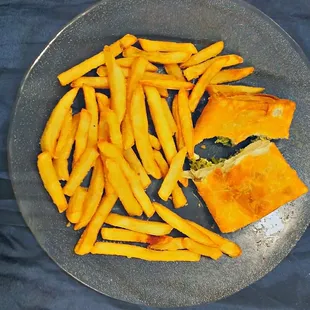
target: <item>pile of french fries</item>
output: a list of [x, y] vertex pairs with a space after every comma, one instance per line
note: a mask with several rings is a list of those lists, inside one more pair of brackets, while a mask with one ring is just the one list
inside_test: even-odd
[[[127, 34], [97, 54], [59, 75], [58, 79], [63, 87], [70, 84], [71, 88], [60, 100], [53, 110], [44, 130], [41, 140], [42, 153], [38, 155], [38, 169], [45, 187], [60, 212], [66, 211], [67, 220], [73, 224], [75, 230], [84, 230], [74, 250], [77, 255], [91, 254], [119, 255], [153, 261], [199, 261], [201, 255], [217, 260], [223, 253], [235, 258], [242, 253], [238, 245], [199, 225], [183, 218], [161, 204], [152, 201], [145, 191], [152, 179], [163, 179], [157, 196], [165, 202], [171, 197], [174, 208], [186, 207], [187, 201], [182, 188], [188, 186], [188, 180], [181, 177], [185, 158], [194, 158], [194, 146], [192, 115], [204, 93], [260, 93], [264, 88], [244, 86], [217, 85], [238, 80], [252, 73], [255, 68], [223, 69], [243, 62], [242, 56], [234, 55], [219, 55], [225, 46], [222, 41], [211, 45], [198, 52], [194, 44], [137, 39], [134, 35]], [[80, 88], [84, 93], [85, 107], [79, 113], [72, 115], [72, 105]], [[116, 214], [111, 211], [119, 198], [128, 216]], [[150, 219], [156, 212], [164, 222], [135, 219], [144, 213]], [[168, 90], [177, 90], [171, 109], [167, 101]], [[150, 134], [147, 107], [157, 135]], [[80, 184], [92, 170], [90, 183], [88, 189]], [[168, 236], [174, 228], [185, 236], [176, 238]], [[97, 73], [97, 77], [83, 76], [94, 69]], [[143, 243], [148, 247], [127, 244], [123, 242]], [[158, 65], [163, 65], [166, 73], [158, 73]], [[110, 96], [98, 91], [108, 89]], [[138, 42], [142, 49], [132, 46]], [[99, 233], [104, 241], [97, 241]], [[192, 80], [198, 78], [196, 85]]]

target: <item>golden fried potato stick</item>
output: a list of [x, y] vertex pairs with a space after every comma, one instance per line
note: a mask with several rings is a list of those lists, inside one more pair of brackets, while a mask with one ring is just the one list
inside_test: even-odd
[[183, 240], [183, 244], [185, 248], [194, 253], [209, 257], [213, 259], [213, 260], [217, 260], [222, 256], [222, 252], [217, 248], [207, 246], [203, 244], [197, 242], [189, 238], [184, 238]]
[[[143, 78], [148, 79], [159, 79], [157, 78], [166, 79], [174, 79], [174, 76], [171, 75], [158, 73], [154, 72], [154, 70], [150, 70], [152, 71], [146, 71], [143, 76]], [[97, 72], [98, 76], [103, 77], [107, 77], [108, 75], [107, 67], [106, 66], [102, 66], [98, 68], [96, 72]], [[129, 77], [130, 73], [130, 67], [127, 68], [121, 67], [121, 69], [125, 78], [127, 79]], [[146, 70], [148, 70], [149, 64], [150, 64], [146, 59], [147, 63]], [[117, 61], [122, 59], [116, 59], [116, 63]], [[133, 58], [131, 59], [136, 59], [137, 57]], [[130, 59], [128, 58], [122, 58], [125, 59]], [[157, 70], [157, 66], [156, 68], [155, 72]]]
[[165, 71], [166, 71], [168, 75], [170, 75], [174, 76], [177, 80], [184, 81], [185, 81], [185, 79], [182, 71], [180, 67], [176, 64], [166, 64], [165, 66], [164, 64]]
[[74, 193], [77, 188], [82, 182], [93, 165], [93, 164], [99, 155], [99, 154], [96, 149], [92, 148], [89, 148], [85, 150], [85, 151], [81, 156], [77, 163], [74, 165], [68, 181], [63, 189], [63, 190], [65, 194], [66, 195], [71, 197]]
[[53, 110], [43, 132], [40, 143], [41, 145], [42, 152], [48, 152], [52, 155], [54, 154], [57, 141], [65, 118], [71, 107], [76, 96], [78, 92], [79, 88], [73, 88], [64, 95], [57, 104]]
[[160, 41], [144, 39], [138, 39], [139, 42], [143, 50], [147, 51], [148, 52], [168, 52], [181, 51], [193, 54], [197, 53], [197, 50], [194, 44], [192, 43], [173, 42], [167, 41]]
[[216, 56], [221, 53], [224, 48], [224, 43], [223, 41], [219, 41], [201, 50], [197, 53], [193, 55], [185, 62], [179, 66], [183, 69], [192, 66], [196, 65]]
[[227, 61], [224, 67], [227, 67], [243, 63], [243, 59], [241, 56], [232, 54], [230, 55], [218, 56], [214, 58], [208, 60], [204, 62], [194, 66], [188, 68], [183, 71], [183, 73], [187, 80], [189, 81], [193, 79], [197, 78], [204, 73], [209, 66], [215, 61], [217, 61], [220, 59], [226, 59]]
[[[135, 143], [133, 130], [129, 114], [129, 113], [128, 109], [125, 114], [124, 118], [121, 125], [121, 130], [123, 141], [123, 146], [124, 150], [126, 150], [134, 146]], [[129, 106], [128, 107], [129, 109]]]
[[199, 79], [191, 93], [189, 97], [189, 103], [190, 109], [193, 113], [194, 112], [200, 100], [204, 93], [206, 88], [210, 83], [213, 78], [218, 74], [225, 64], [227, 59], [223, 58], [216, 61], [215, 61], [210, 65]]
[[138, 177], [138, 176], [125, 159], [123, 155], [122, 151], [112, 144], [107, 142], [98, 142], [98, 146], [101, 153], [105, 158], [109, 158], [115, 161], [119, 165], [127, 180], [130, 186], [134, 196], [142, 208], [147, 217], [151, 217], [155, 212], [154, 208], [150, 199], [145, 192], [143, 187]]
[[91, 114], [86, 109], [82, 109], [80, 113], [79, 122], [75, 138], [75, 148], [73, 158], [73, 164], [75, 164], [79, 159], [85, 150], [87, 146], [87, 143], [89, 135], [89, 128], [91, 125]]
[[113, 110], [105, 108], [100, 114], [100, 118], [105, 119], [108, 125], [109, 136], [111, 143], [115, 144], [116, 145], [121, 149], [123, 149], [123, 141], [120, 129], [120, 125], [118, 121], [116, 113]]
[[104, 188], [104, 175], [102, 162], [100, 156], [96, 160], [87, 194], [87, 195], [84, 201], [83, 207], [83, 211], [80, 219], [78, 223], [74, 226], [74, 230], [78, 230], [86, 226], [90, 221], [92, 217], [95, 213], [98, 207], [101, 200]]
[[[99, 232], [107, 217], [111, 211], [115, 204], [118, 198], [116, 194], [105, 194], [102, 199], [99, 206], [87, 227], [86, 227], [74, 249], [74, 252], [79, 255], [84, 255], [90, 253], [91, 250], [96, 241]], [[107, 192], [107, 185], [106, 190]]]
[[183, 81], [177, 80], [169, 80], [163, 79], [165, 80], [159, 79], [143, 79], [139, 81], [141, 82], [140, 83], [145, 86], [152, 86], [157, 88], [161, 88], [174, 90], [178, 90], [182, 88], [189, 90], [194, 88], [194, 84], [193, 84], [190, 82]]
[[178, 181], [182, 174], [183, 167], [187, 151], [185, 147], [179, 151], [174, 157], [171, 162], [168, 172], [164, 179], [158, 192], [159, 197], [163, 200], [167, 201], [173, 190], [176, 186]]
[[164, 244], [169, 241], [171, 237], [167, 236], [155, 236], [143, 233], [128, 230], [120, 228], [105, 228], [105, 227], [101, 229], [101, 235], [104, 240], [118, 241], [127, 242], [136, 242], [141, 243], [156, 244], [160, 243]]
[[38, 155], [37, 164], [40, 176], [42, 180], [44, 186], [47, 191], [51, 197], [53, 201], [57, 207], [60, 213], [64, 212], [67, 208], [67, 201], [65, 197], [59, 181], [56, 174], [55, 170], [53, 166], [51, 154], [48, 152], [44, 152]]
[[142, 208], [138, 201], [135, 198], [129, 183], [119, 165], [113, 160], [107, 159], [105, 162], [108, 172], [108, 180], [112, 185], [115, 192], [119, 198], [125, 209], [128, 214], [132, 216], [141, 216], [143, 212]]
[[154, 160], [153, 153], [148, 131], [148, 122], [146, 109], [145, 104], [145, 98], [143, 90], [140, 84], [134, 92], [131, 102], [130, 113], [130, 117], [133, 128], [134, 135], [137, 149], [143, 165], [148, 174], [152, 175], [154, 178], [159, 179], [161, 178], [161, 173]]
[[76, 80], [75, 80], [69, 85], [72, 87], [83, 87], [83, 85], [86, 85], [92, 87], [96, 89], [108, 89], [110, 88], [109, 84], [109, 80], [107, 76], [105, 77], [81, 77]]
[[[64, 86], [79, 78], [84, 75], [88, 72], [104, 64], [105, 60], [104, 52], [101, 51], [97, 54], [85, 60], [79, 64], [62, 73], [58, 75], [58, 79], [63, 87]], [[134, 35], [127, 34], [119, 40], [113, 43], [110, 47], [114, 57], [115, 57], [122, 53], [122, 50], [136, 43], [137, 39]]]
[[181, 150], [185, 145], [182, 132], [180, 120], [178, 109], [178, 95], [175, 95], [173, 100], [172, 103], [172, 113], [177, 127], [176, 136], [175, 135], [177, 148], [179, 150]]
[[83, 89], [85, 104], [87, 110], [91, 115], [91, 122], [90, 124], [88, 138], [87, 143], [87, 147], [93, 147], [96, 145], [98, 138], [98, 107], [95, 93], [95, 89], [84, 84]]
[[67, 142], [72, 126], [72, 109], [69, 109], [69, 111], [65, 117], [60, 133], [55, 150], [54, 157], [55, 158], [59, 158], [64, 147]]
[[134, 151], [130, 148], [130, 149], [124, 151], [124, 153], [123, 153], [125, 158], [133, 170], [136, 172], [140, 179], [140, 181], [144, 189], [146, 189], [151, 183], [151, 181], [145, 170], [145, 169], [138, 158]]
[[[116, 59], [116, 63], [121, 67], [124, 68], [129, 68], [131, 67], [133, 62], [136, 57], [130, 57], [126, 58], [122, 58]], [[148, 63], [146, 69], [148, 71], [152, 72], [156, 72], [158, 69], [158, 67], [148, 61]]]
[[189, 158], [193, 158], [194, 154], [194, 132], [191, 112], [189, 106], [188, 92], [183, 89], [181, 89], [178, 94], [178, 111], [181, 128], [181, 130], [184, 142], [186, 148], [189, 156]]
[[124, 228], [129, 230], [148, 234], [156, 236], [163, 236], [168, 234], [172, 231], [172, 227], [169, 225], [165, 223], [154, 221], [147, 221], [127, 216], [121, 215], [114, 213], [110, 213], [105, 222], [106, 223], [112, 226]]
[[177, 80], [175, 76], [169, 74], [165, 74], [153, 72], [150, 72], [146, 71], [143, 76], [143, 79], [151, 79], [158, 80], [156, 79], [165, 80]]
[[74, 144], [76, 134], [79, 123], [80, 113], [73, 115], [72, 121], [71, 128], [65, 144], [59, 157], [59, 158], [53, 160], [53, 164], [57, 174], [59, 180], [63, 180], [67, 181], [69, 178], [68, 163], [68, 159], [70, 156], [73, 144]]
[[[100, 66], [97, 70], [96, 72], [98, 76], [103, 77], [108, 77], [108, 70], [106, 66]], [[130, 68], [126, 68], [120, 67], [125, 78], [127, 79], [129, 75], [130, 71]]]
[[96, 97], [98, 105], [99, 111], [100, 112], [101, 112], [106, 108], [110, 108], [110, 99], [105, 94], [101, 93], [96, 93]]
[[180, 63], [184, 62], [189, 58], [191, 54], [186, 52], [146, 52], [132, 46], [131, 46], [123, 51], [123, 56], [126, 57], [134, 57], [141, 56], [145, 57], [148, 61], [157, 63], [161, 64], [165, 64]]
[[170, 97], [169, 96], [168, 90], [164, 88], [157, 88], [158, 91], [161, 97], [166, 98]]
[[159, 141], [157, 137], [151, 134], [149, 134], [149, 137], [152, 148], [156, 150], [160, 150], [161, 148], [160, 142]]
[[91, 251], [92, 254], [115, 255], [120, 256], [124, 256], [130, 258], [136, 258], [149, 261], [188, 261], [195, 262], [200, 260], [200, 255], [186, 250], [176, 251], [160, 251], [152, 250], [145, 248], [133, 245], [124, 244], [107, 242], [96, 242], [94, 246]]
[[241, 255], [242, 251], [240, 247], [235, 243], [211, 231], [192, 221], [188, 220], [186, 221], [194, 227], [198, 229], [203, 233], [209, 237], [214, 243], [218, 245], [220, 250], [231, 257], [237, 257]]
[[87, 189], [83, 187], [79, 186], [76, 190], [74, 194], [70, 198], [68, 206], [68, 208], [66, 211], [66, 216], [69, 222], [74, 223], [78, 223], [82, 215], [83, 209], [83, 204], [85, 200], [87, 193]]
[[210, 83], [211, 84], [219, 84], [236, 81], [240, 80], [248, 76], [254, 72], [254, 67], [244, 67], [246, 68], [234, 69], [229, 69], [223, 70], [217, 73], [217, 75], [213, 77]]
[[262, 92], [266, 89], [265, 88], [259, 87], [255, 87], [239, 85], [210, 85], [206, 87], [207, 92], [211, 95], [218, 94], [257, 94]]
[[161, 171], [163, 177], [165, 177], [167, 174], [169, 170], [169, 167], [166, 161], [160, 151], [154, 150], [153, 149], [154, 158], [158, 166]]
[[156, 211], [159, 216], [167, 223], [171, 226], [185, 235], [198, 242], [212, 247], [217, 247], [217, 245], [207, 236], [198, 229], [194, 227], [190, 224], [184, 219], [166, 207], [158, 203], [154, 202], [153, 204]]
[[116, 194], [113, 187], [109, 181], [108, 176], [108, 170], [105, 162], [106, 160], [107, 159], [103, 156], [101, 156], [101, 157], [103, 164], [104, 177], [105, 187], [105, 195], [116, 195]]
[[111, 96], [111, 108], [116, 114], [120, 125], [125, 115], [126, 109], [126, 83], [125, 78], [120, 67], [117, 65], [114, 57], [111, 50], [108, 46], [105, 46], [104, 51], [105, 58], [108, 71], [108, 77]]
[[149, 86], [145, 86], [144, 89], [146, 94], [147, 100], [149, 106], [151, 117], [153, 121], [156, 133], [161, 145], [166, 158], [169, 163], [170, 163], [177, 152], [175, 144], [173, 138], [170, 133], [171, 131], [168, 123], [165, 117], [163, 119], [164, 111], [161, 103], [161, 99], [157, 89], [154, 87]]
[[174, 135], [176, 133], [177, 129], [177, 127], [171, 111], [169, 106], [167, 100], [163, 98], [161, 98], [161, 101], [164, 112], [164, 116], [165, 116], [171, 130], [172, 135]]
[[171, 236], [169, 240], [159, 240], [158, 242], [151, 244], [147, 247], [148, 249], [159, 250], [165, 250], [170, 251], [181, 250], [185, 249], [185, 248], [183, 244], [183, 237], [171, 238]]
[[109, 127], [106, 119], [105, 118], [105, 114], [106, 113], [102, 112], [99, 117], [98, 132], [98, 141], [108, 141], [109, 137]]

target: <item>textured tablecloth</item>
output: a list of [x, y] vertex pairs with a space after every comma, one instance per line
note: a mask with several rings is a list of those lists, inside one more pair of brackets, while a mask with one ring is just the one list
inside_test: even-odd
[[[125, 309], [152, 309], [118, 301], [104, 296], [84, 286], [61, 270], [42, 250], [25, 224], [18, 209], [11, 186], [8, 173], [7, 154], [7, 136], [11, 110], [21, 81], [26, 71], [45, 46], [64, 25], [96, 1], [90, 0], [0, 0], [0, 189], [0, 309], [60, 309], [102, 309], [106, 310]], [[310, 230], [309, 228], [290, 255], [273, 271], [255, 284], [224, 300], [211, 304], [187, 308], [187, 310], [225, 309], [310, 309]], [[310, 59], [310, 0], [248, 0], [275, 20], [297, 41]]]

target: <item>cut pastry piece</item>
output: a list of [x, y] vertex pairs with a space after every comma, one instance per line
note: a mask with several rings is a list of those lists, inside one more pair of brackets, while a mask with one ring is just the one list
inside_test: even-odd
[[205, 161], [202, 168], [197, 171], [193, 170], [183, 173], [188, 177], [193, 179], [200, 195], [206, 203], [209, 210], [222, 233], [227, 233], [235, 231], [245, 226], [262, 218], [286, 203], [293, 200], [306, 193], [308, 190], [306, 186], [299, 178], [295, 170], [290, 167], [274, 143], [267, 140], [260, 140], [251, 144], [245, 148], [239, 153], [229, 159], [216, 164]]
[[198, 120], [195, 127], [195, 144], [199, 143], [204, 139], [216, 137], [222, 137], [229, 138], [233, 145], [237, 144], [251, 136], [263, 136], [272, 139], [285, 138], [289, 138], [289, 130], [295, 109], [295, 102], [284, 99], [280, 99], [274, 96], [262, 94], [234, 94], [226, 96], [220, 94], [211, 96], [208, 103], [205, 107]]

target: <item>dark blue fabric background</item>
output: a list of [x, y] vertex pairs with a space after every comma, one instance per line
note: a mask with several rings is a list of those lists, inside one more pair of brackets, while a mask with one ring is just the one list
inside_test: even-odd
[[[111, 299], [93, 291], [73, 279], [60, 269], [42, 250], [23, 221], [15, 201], [8, 174], [6, 143], [11, 110], [20, 83], [27, 69], [47, 44], [64, 25], [96, 1], [90, 0], [0, 0], [0, 189], [0, 309], [61, 309], [102, 309], [106, 310], [125, 309], [132, 310], [137, 309], [150, 310], [151, 308], [133, 305]], [[188, 308], [187, 310], [213, 309], [217, 310], [244, 309], [310, 309], [310, 228], [305, 234], [291, 253], [276, 269], [261, 280], [231, 297], [216, 303]], [[266, 13], [282, 26], [301, 46], [310, 59], [310, 0], [247, 0]]]

